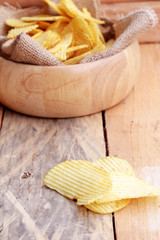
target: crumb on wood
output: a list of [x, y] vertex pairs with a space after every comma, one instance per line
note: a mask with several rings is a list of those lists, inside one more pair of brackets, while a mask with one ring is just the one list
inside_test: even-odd
[[31, 175], [31, 173], [29, 172], [24, 172], [21, 177], [22, 178], [29, 178]]

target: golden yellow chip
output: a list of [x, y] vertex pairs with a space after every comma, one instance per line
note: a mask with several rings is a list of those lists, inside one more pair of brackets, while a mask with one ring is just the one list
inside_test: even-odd
[[69, 47], [66, 52], [69, 53], [74, 52], [81, 49], [88, 48], [88, 45], [84, 44], [84, 45], [75, 46], [73, 47]]
[[124, 199], [122, 200], [114, 201], [101, 204], [92, 203], [89, 205], [85, 205], [85, 207], [94, 212], [104, 214], [112, 213], [117, 211], [125, 207], [130, 203], [131, 199]]
[[69, 33], [67, 34], [62, 37], [60, 42], [53, 48], [52, 48], [48, 51], [51, 51], [49, 52], [53, 54], [59, 51], [63, 48], [66, 49], [71, 45], [72, 41], [73, 35], [72, 33]]
[[37, 16], [39, 15], [32, 17], [22, 17], [21, 20], [26, 22], [39, 21], [51, 21], [51, 22], [59, 20], [68, 21], [69, 23], [70, 19], [64, 16], [54, 16], [50, 15], [44, 16], [46, 15], [42, 16]]
[[[93, 165], [104, 169], [107, 173], [111, 173], [112, 172], [118, 174], [125, 174], [131, 176], [135, 176], [135, 173], [133, 169], [129, 163], [125, 160], [121, 159], [117, 157], [107, 157], [100, 159], [92, 163]], [[125, 207], [129, 204], [131, 200], [129, 199], [123, 199], [121, 200], [113, 201], [105, 203], [100, 204], [94, 203], [96, 202], [89, 204], [91, 205], [85, 205], [85, 207], [95, 212], [103, 214], [111, 213], [121, 209]]]
[[86, 52], [81, 55], [74, 57], [65, 61], [64, 63], [67, 65], [73, 65], [79, 63], [82, 59], [91, 54], [102, 51], [106, 49], [106, 46], [104, 45], [100, 46], [94, 48], [90, 51]]
[[111, 188], [111, 183], [110, 179], [106, 173], [107, 172], [102, 169], [98, 168], [91, 163], [87, 161], [83, 160], [73, 161], [75, 160], [70, 160], [62, 163], [56, 166], [48, 172], [43, 181], [44, 184], [52, 189], [53, 189], [65, 196], [71, 199], [77, 199], [79, 205], [82, 200], [84, 204], [89, 204], [97, 200], [103, 196], [105, 192], [108, 192]]
[[128, 161], [122, 159], [117, 157], [107, 156], [109, 157], [102, 158], [92, 163], [95, 166], [103, 168], [108, 173], [114, 172], [113, 173], [128, 175], [131, 176], [135, 176], [135, 172], [132, 167], [128, 162]]
[[20, 34], [23, 32], [25, 33], [29, 33], [30, 32], [34, 29], [38, 28], [38, 25], [33, 25], [31, 26], [25, 27], [12, 29], [8, 32], [7, 39], [11, 39], [15, 38]]
[[44, 32], [39, 32], [35, 34], [31, 37], [34, 39], [35, 40], [40, 37], [43, 33]]
[[43, 21], [39, 21], [41, 22], [38, 22], [39, 28], [42, 30], [46, 30], [48, 27], [49, 29], [49, 27], [51, 24], [47, 22]]
[[11, 18], [12, 19], [7, 19], [6, 21], [6, 25], [12, 27], [16, 28], [20, 28], [30, 26], [36, 24], [36, 22], [27, 23], [19, 19]]
[[34, 35], [38, 33], [43, 33], [43, 30], [39, 29], [33, 29], [30, 33], [29, 31], [29, 35], [33, 36]]
[[91, 14], [85, 6], [82, 10], [83, 13], [90, 17], [91, 17]]
[[46, 32], [42, 32], [44, 33], [40, 35], [41, 36], [35, 39], [36, 41], [37, 42], [42, 46], [45, 48], [46, 43], [49, 41], [52, 36], [52, 32], [50, 31], [44, 31]]
[[95, 202], [99, 204], [108, 202], [113, 201], [115, 201], [123, 199], [140, 198], [143, 197], [150, 197], [159, 196], [160, 194], [160, 190], [156, 188], [151, 185], [146, 183], [139, 179], [133, 176], [121, 175], [112, 172], [110, 175], [112, 184], [112, 190], [108, 191], [102, 198]]
[[60, 42], [61, 38], [59, 34], [55, 32], [52, 32], [51, 30], [51, 34], [49, 39], [47, 39], [47, 41], [45, 45], [45, 48], [48, 49], [53, 48], [56, 44]]
[[65, 61], [67, 57], [66, 52], [66, 48], [62, 48], [62, 49], [54, 54], [56, 58], [57, 57], [59, 60], [64, 61]]
[[66, 21], [59, 20], [55, 22], [50, 25], [47, 29], [48, 30], [50, 30], [56, 32], [60, 34], [62, 34], [63, 31], [68, 24], [69, 23], [64, 22]]
[[61, 11], [66, 13], [66, 15], [72, 18], [78, 17], [76, 16], [83, 17], [85, 19], [93, 21], [100, 24], [104, 24], [105, 22], [91, 17], [79, 10], [73, 2], [72, 0], [62, 0], [58, 3], [58, 7]]
[[78, 45], [86, 44], [90, 46], [91, 47], [93, 47], [94, 38], [90, 28], [89, 27], [88, 23], [87, 22], [84, 18], [77, 16], [79, 17], [75, 17], [71, 22], [70, 25], [72, 26], [74, 33], [75, 44]]

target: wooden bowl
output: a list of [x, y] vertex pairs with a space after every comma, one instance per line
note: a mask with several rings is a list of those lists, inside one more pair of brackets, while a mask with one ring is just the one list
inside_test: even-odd
[[33, 116], [44, 117], [62, 118], [82, 116], [95, 113], [109, 108], [117, 104], [127, 96], [133, 87], [139, 71], [140, 63], [140, 55], [138, 42], [136, 41], [133, 43], [120, 53], [109, 58], [97, 61], [91, 63], [59, 67], [37, 66], [12, 62], [2, 58], [0, 58], [0, 101], [2, 104], [15, 111]]

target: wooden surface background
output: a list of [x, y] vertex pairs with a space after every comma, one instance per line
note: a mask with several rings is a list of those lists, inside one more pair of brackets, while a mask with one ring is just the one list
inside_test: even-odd
[[[152, 8], [157, 14], [158, 18], [160, 18], [160, 1], [139, 1], [135, 2], [131, 1], [122, 1], [124, 2], [118, 1], [108, 1], [111, 2], [109, 3], [106, 2], [109, 2], [104, 0], [102, 2], [106, 4], [104, 4], [101, 5], [101, 16], [107, 17], [109, 19], [113, 21], [115, 21], [124, 15], [127, 15], [128, 12], [131, 12], [137, 9], [143, 8], [146, 7]], [[139, 36], [139, 41], [142, 43], [151, 43], [160, 42], [160, 20], [159, 23], [152, 29], [144, 33]]]
[[[123, 101], [120, 104], [109, 110], [95, 115], [73, 119], [46, 119], [29, 117], [13, 112], [6, 108], [0, 106], [0, 239], [5, 240], [26, 240], [30, 239], [41, 240], [47, 239], [56, 240], [147, 240], [160, 240], [160, 198], [153, 198], [133, 200], [126, 208], [121, 210], [113, 215], [101, 215], [93, 213], [82, 207], [78, 207], [75, 203], [48, 189], [42, 185], [42, 180], [47, 171], [56, 164], [69, 158], [78, 159], [85, 159], [93, 161], [108, 154], [121, 157], [127, 159], [135, 169], [137, 175], [146, 181], [160, 188], [160, 163], [159, 159], [160, 147], [160, 44], [141, 44], [142, 62], [141, 71], [135, 87], [131, 94]], [[118, 3], [105, 5], [104, 11], [108, 13], [108, 8], [115, 17], [118, 13], [120, 8], [125, 12], [143, 3], [139, 2], [131, 6], [130, 3]], [[24, 172], [28, 172], [32, 175], [27, 178], [22, 178]], [[157, 1], [152, 2], [158, 11], [160, 5]], [[150, 33], [149, 43], [153, 41], [154, 35]], [[159, 41], [158, 35], [154, 40]]]
[[[24, 116], [5, 109], [3, 118], [2, 127], [0, 134], [0, 157], [1, 177], [0, 182], [3, 199], [0, 206], [1, 210], [3, 209], [3, 229], [1, 232], [1, 239], [8, 240], [40, 239], [68, 240], [72, 239], [79, 240], [101, 240], [105, 239], [111, 240], [115, 239], [119, 240], [148, 239], [156, 240], [160, 239], [160, 199], [156, 198], [132, 200], [131, 204], [124, 209], [112, 215], [99, 215], [91, 212], [82, 207], [77, 207], [75, 203], [63, 197], [57, 193], [42, 186], [42, 180], [47, 171], [56, 164], [69, 158], [78, 159], [85, 159], [92, 161], [106, 155], [107, 149], [110, 155], [122, 157], [128, 160], [135, 169], [138, 176], [155, 186], [160, 187], [160, 177], [159, 173], [160, 169], [159, 157], [160, 145], [160, 109], [159, 105], [160, 101], [160, 45], [141, 45], [142, 59], [142, 69], [135, 88], [128, 98], [115, 107], [105, 112], [105, 114], [100, 114], [74, 119], [59, 120], [53, 119], [44, 119]], [[22, 178], [23, 172], [31, 172], [30, 178]], [[105, 143], [105, 136], [107, 135], [108, 142]], [[2, 108], [1, 106], [0, 114], [2, 117]]]

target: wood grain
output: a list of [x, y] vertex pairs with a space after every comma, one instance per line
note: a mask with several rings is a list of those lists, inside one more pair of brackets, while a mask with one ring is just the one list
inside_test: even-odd
[[[66, 66], [47, 67], [45, 66], [36, 66], [11, 62], [5, 59], [0, 58], [0, 102], [15, 111], [35, 116], [48, 117], [57, 117], [59, 118], [81, 116], [99, 112], [116, 104], [127, 96], [133, 87], [139, 71], [140, 61], [139, 46], [137, 40], [120, 53], [108, 58], [85, 64]], [[8, 70], [6, 72], [6, 65]]]
[[[154, 9], [158, 16], [159, 19], [160, 15], [160, 5], [159, 1], [148, 1], [144, 2], [138, 1], [139, 2], [116, 3], [102, 4], [101, 9], [101, 16], [109, 19], [114, 21], [118, 19], [120, 16], [127, 15], [128, 13], [140, 8], [147, 7]], [[156, 42], [160, 42], [160, 33], [159, 35], [160, 29], [160, 21], [154, 28], [144, 33], [139, 36], [139, 41], [143, 43]]]
[[[12, 240], [23, 239], [35, 239], [39, 240], [43, 239], [62, 240], [91, 240], [95, 239], [100, 240], [104, 240], [108, 239], [113, 240], [112, 215], [106, 215], [102, 216], [87, 210], [83, 207], [79, 207], [72, 201], [49, 189], [42, 185], [42, 179], [49, 170], [57, 164], [68, 159], [86, 159], [90, 161], [96, 160], [100, 157], [105, 155], [105, 145], [103, 131], [102, 116], [99, 114], [82, 118], [61, 120], [35, 118], [22, 115], [6, 110], [4, 115], [3, 126], [0, 136], [0, 148], [1, 170], [0, 188], [4, 199], [3, 208], [3, 224], [2, 239]], [[30, 172], [31, 176], [25, 179], [21, 177], [24, 172]]]
[[[118, 156], [128, 160], [135, 169], [137, 173], [137, 175], [146, 181], [160, 188], [160, 162], [159, 158], [160, 148], [160, 67], [160, 45], [141, 45], [142, 58], [141, 75], [137, 80], [135, 88], [127, 99], [116, 107], [105, 112], [107, 126], [108, 146], [110, 155], [118, 155]], [[115, 214], [115, 219], [117, 239], [122, 240], [134, 239], [150, 239], [155, 240], [160, 239], [160, 198], [149, 198], [147, 199], [133, 200], [129, 206], [121, 211]]]

